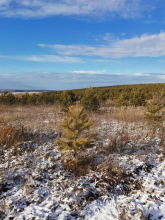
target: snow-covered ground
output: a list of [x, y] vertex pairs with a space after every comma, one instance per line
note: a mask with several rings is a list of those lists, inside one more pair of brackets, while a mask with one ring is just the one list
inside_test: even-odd
[[[70, 220], [74, 219], [83, 220], [110, 220], [123, 219], [138, 220], [143, 219], [154, 220], [165, 219], [165, 164], [164, 151], [160, 146], [159, 128], [157, 132], [158, 135], [154, 137], [150, 135], [147, 127], [141, 124], [133, 123], [128, 124], [117, 121], [101, 121], [101, 126], [96, 129], [101, 138], [93, 149], [89, 149], [85, 155], [86, 157], [94, 155], [95, 161], [95, 168], [83, 175], [77, 175], [66, 170], [62, 164], [62, 158], [55, 145], [55, 138], [58, 134], [54, 134], [54, 141], [50, 141], [48, 137], [52, 140], [52, 134], [48, 134], [41, 138], [44, 140], [39, 142], [29, 142], [23, 143], [18, 146], [16, 155], [14, 146], [4, 152], [0, 157], [0, 219], [34, 220]], [[107, 150], [112, 142], [116, 144], [112, 150]]]

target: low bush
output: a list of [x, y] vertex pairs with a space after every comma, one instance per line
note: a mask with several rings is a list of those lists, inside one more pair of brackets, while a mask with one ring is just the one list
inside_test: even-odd
[[11, 125], [6, 125], [8, 126], [1, 126], [0, 129], [0, 146], [1, 154], [3, 154], [3, 150], [4, 150], [16, 145], [19, 141], [20, 142], [26, 141], [31, 139], [33, 135], [32, 134], [32, 133], [26, 130], [23, 126], [21, 127], [15, 127]]

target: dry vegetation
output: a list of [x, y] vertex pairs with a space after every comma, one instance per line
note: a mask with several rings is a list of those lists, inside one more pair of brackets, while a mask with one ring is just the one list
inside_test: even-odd
[[[140, 122], [144, 121], [144, 112], [146, 111], [145, 107], [135, 107], [131, 106], [125, 107], [126, 106], [118, 107], [111, 107], [101, 106], [97, 114], [98, 122], [99, 124], [100, 119], [115, 120], [122, 121], [127, 123], [136, 122]], [[89, 115], [93, 118], [94, 113], [92, 111], [90, 115], [90, 112]]]
[[[164, 131], [164, 127], [160, 127], [158, 132], [157, 127], [151, 126], [146, 124], [144, 117], [145, 107], [119, 107], [117, 108], [113, 106], [109, 107], [105, 105], [101, 106], [98, 112], [87, 112], [88, 116], [89, 117], [93, 118], [94, 125], [94, 129], [90, 130], [89, 133], [97, 131], [97, 143], [99, 151], [104, 153], [104, 154], [116, 152], [125, 152], [129, 145], [129, 154], [136, 150], [135, 145], [143, 144], [147, 145], [151, 144], [155, 136], [159, 136], [161, 146], [164, 146], [164, 142], [165, 136]], [[35, 106], [27, 105], [23, 106], [15, 105], [11, 106], [1, 105], [0, 108], [0, 143], [1, 149], [5, 147], [5, 148], [22, 143], [25, 141], [30, 141], [42, 143], [44, 141], [48, 140], [53, 142], [55, 137], [60, 135], [62, 131], [61, 125], [64, 115], [60, 111], [59, 105], [39, 105]], [[81, 167], [82, 172], [89, 170], [90, 169], [86, 169], [89, 165], [93, 166], [92, 156], [85, 158], [86, 162], [80, 162], [80, 166], [78, 169]], [[108, 143], [104, 146], [105, 139]], [[80, 155], [81, 158], [86, 157], [84, 156]], [[114, 126], [116, 126], [114, 133]], [[113, 130], [113, 135], [111, 133]], [[87, 162], [90, 161], [90, 164]], [[103, 123], [101, 127], [101, 123]]]
[[[95, 149], [79, 154], [79, 161], [76, 167], [71, 170], [67, 170], [67, 167], [64, 167], [65, 171], [71, 171], [73, 178], [69, 180], [64, 179], [59, 187], [57, 183], [57, 189], [63, 191], [63, 198], [69, 198], [70, 195], [64, 192], [70, 182], [74, 185], [73, 190], [76, 198], [78, 198], [77, 189], [75, 184], [81, 176], [85, 176], [89, 177], [91, 183], [97, 182], [96, 187], [100, 189], [100, 195], [94, 195], [91, 191], [85, 196], [86, 204], [102, 196], [106, 196], [107, 192], [119, 194], [115, 191], [115, 186], [123, 184], [122, 193], [127, 195], [135, 190], [141, 190], [143, 187], [140, 179], [136, 179], [133, 177], [141, 171], [150, 172], [152, 168], [150, 154], [156, 145], [155, 139], [158, 141], [160, 148], [155, 151], [157, 154], [165, 152], [161, 149], [165, 149], [165, 136], [164, 127], [151, 126], [145, 122], [144, 115], [145, 107], [112, 107], [102, 106], [98, 112], [87, 112], [89, 117], [92, 117], [94, 122], [94, 128], [88, 132], [97, 132], [97, 137]], [[44, 175], [48, 175], [47, 182], [51, 189], [56, 186], [51, 185], [51, 172], [57, 170], [59, 165], [59, 156], [49, 153], [54, 148], [55, 138], [61, 134], [62, 130], [61, 125], [63, 117], [58, 105], [18, 106], [2, 106], [0, 108], [0, 164], [6, 161], [4, 156], [7, 155], [8, 159], [8, 166], [4, 169], [0, 169], [1, 175], [3, 180], [0, 184], [0, 195], [7, 190], [6, 187], [12, 165], [11, 157], [17, 158], [21, 155], [25, 154], [26, 162], [21, 157], [19, 160], [21, 164], [18, 161], [18, 166], [25, 166], [29, 171], [37, 167], [41, 167], [42, 158], [48, 161], [47, 165], [39, 171], [40, 173], [35, 176], [35, 181], [42, 181]], [[137, 158], [143, 162], [143, 165], [137, 167], [133, 170], [126, 171], [125, 167], [120, 165], [120, 156], [127, 155], [132, 155], [132, 159], [136, 153]], [[34, 190], [34, 186], [30, 185], [30, 177], [23, 179], [23, 191], [25, 197], [30, 197]], [[76, 203], [70, 205], [71, 209], [78, 210], [84, 207], [78, 199]], [[125, 208], [122, 208], [119, 214], [120, 219], [128, 219]], [[33, 143], [41, 144], [40, 148], [33, 148]], [[5, 202], [0, 204], [2, 210], [7, 208]], [[47, 153], [45, 153], [44, 147], [44, 143], [49, 143], [47, 147]], [[19, 175], [14, 177], [13, 181], [17, 183]], [[0, 218], [8, 212], [4, 211], [2, 215], [0, 210]], [[139, 215], [144, 215], [138, 209]], [[42, 199], [39, 194], [38, 199]], [[35, 152], [35, 157], [32, 153]], [[61, 163], [63, 158], [60, 158]], [[6, 152], [8, 148], [9, 153]], [[6, 171], [7, 176], [4, 175]]]
[[[27, 105], [12, 105], [14, 106], [0, 105], [0, 140], [1, 145], [7, 144], [11, 145], [17, 142], [24, 141], [28, 139], [33, 138], [38, 134], [42, 135], [50, 133], [51, 134], [57, 132], [59, 135], [62, 131], [61, 125], [64, 115], [60, 111], [59, 105], [39, 105], [35, 106]], [[94, 126], [95, 130], [99, 129], [101, 125], [100, 123], [104, 123], [103, 130], [107, 139], [109, 140], [109, 146], [110, 152], [114, 145], [116, 150], [116, 146], [121, 145], [123, 149], [123, 142], [126, 146], [129, 143], [130, 139], [134, 138], [134, 142], [138, 142], [139, 138], [145, 140], [148, 135], [152, 133], [153, 138], [157, 133], [157, 129], [153, 125], [151, 126], [146, 124], [144, 117], [144, 114], [146, 110], [145, 107], [119, 107], [117, 108], [113, 106], [109, 107], [105, 106], [101, 106], [98, 112], [87, 112], [88, 116], [89, 117], [93, 118]], [[164, 142], [164, 127], [159, 127], [159, 135], [162, 145]], [[113, 124], [116, 120], [118, 122], [118, 126], [116, 130], [115, 136], [112, 136], [110, 132], [113, 128]], [[102, 138], [98, 132], [98, 142], [100, 137]], [[137, 133], [136, 131], [138, 126], [139, 132]], [[146, 125], [148, 130], [146, 132]]]
[[[22, 127], [36, 131], [36, 130], [40, 132], [44, 131], [46, 128], [46, 131], [56, 131], [60, 132], [61, 127], [60, 126], [61, 123], [63, 118], [63, 114], [61, 113], [58, 105], [39, 105], [35, 106], [31, 105], [24, 105], [26, 106], [20, 105], [12, 105], [14, 106], [1, 105], [0, 108], [0, 124], [1, 126], [5, 126], [10, 125], [18, 127]], [[126, 122], [126, 123], [137, 122], [143, 122], [144, 120], [144, 116], [145, 108], [143, 107], [133, 107], [129, 106], [131, 107], [121, 107], [117, 108], [113, 107], [101, 107], [98, 113], [90, 112], [88, 112], [88, 116], [93, 118], [95, 123], [94, 126], [96, 126], [100, 125], [100, 120], [104, 119], [108, 121], [113, 119]]]
[[24, 128], [30, 129], [34, 131], [44, 132], [45, 131], [58, 131], [60, 130], [60, 126], [61, 120], [64, 116], [62, 114], [58, 114], [59, 112], [59, 106], [57, 105], [39, 105], [35, 106], [31, 105], [24, 105], [26, 106], [20, 105], [12, 105], [14, 106], [1, 105], [0, 108], [0, 125], [2, 126], [11, 124], [13, 126], [20, 127], [24, 126]]

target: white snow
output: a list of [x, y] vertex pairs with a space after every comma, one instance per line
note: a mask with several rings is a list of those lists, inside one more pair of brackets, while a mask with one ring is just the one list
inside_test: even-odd
[[[102, 152], [96, 142], [96, 147], [87, 152], [86, 155], [95, 154], [96, 158], [95, 160], [97, 170], [92, 170], [87, 174], [76, 178], [73, 173], [66, 171], [61, 163], [61, 156], [57, 150], [57, 147], [51, 142], [47, 142], [42, 144], [36, 143], [24, 143], [20, 148], [22, 154], [15, 156], [12, 155], [13, 148], [6, 150], [3, 158], [1, 155], [0, 170], [0, 219], [29, 220], [33, 219], [38, 220], [44, 219], [69, 220], [75, 219], [82, 220], [110, 220], [129, 219], [138, 220], [143, 219], [154, 220], [165, 219], [165, 166], [164, 151], [159, 145], [160, 140], [159, 135], [159, 130], [157, 136], [153, 137], [148, 136], [148, 129], [140, 124], [127, 124], [117, 121], [103, 121], [100, 127], [96, 129], [102, 138]], [[123, 149], [116, 147], [116, 152], [110, 153], [106, 156], [104, 153], [109, 144], [109, 137], [115, 137], [117, 134], [120, 143], [121, 136], [127, 129], [130, 139], [129, 143], [122, 142]], [[116, 169], [114, 176], [110, 176], [111, 170], [105, 172], [103, 165], [106, 161], [112, 161], [113, 166], [108, 169]], [[117, 175], [120, 168], [122, 177]], [[46, 119], [43, 123], [50, 123]], [[29, 150], [31, 145], [33, 150]], [[138, 134], [142, 134], [140, 138]]]

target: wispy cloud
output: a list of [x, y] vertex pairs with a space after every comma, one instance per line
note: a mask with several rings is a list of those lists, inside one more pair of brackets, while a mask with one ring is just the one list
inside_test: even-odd
[[139, 76], [151, 76], [151, 74], [145, 73], [137, 73], [134, 75]]
[[89, 56], [95, 56], [113, 58], [135, 57], [155, 57], [164, 56], [165, 54], [165, 31], [164, 33], [163, 31], [158, 34], [144, 34], [140, 36], [141, 37], [136, 36], [130, 39], [117, 39], [103, 45], [94, 46], [84, 45], [61, 45], [57, 44], [53, 45], [47, 44], [38, 44], [38, 46], [43, 47], [47, 47], [52, 49], [57, 53], [61, 55], [72, 56], [82, 55]]
[[36, 62], [43, 62], [54, 63], [58, 62], [71, 63], [77, 63], [92, 62], [97, 63], [95, 62], [104, 63], [118, 63], [121, 61], [119, 60], [113, 59], [115, 60], [109, 59], [88, 59], [77, 57], [67, 56], [49, 55], [38, 55], [20, 56], [15, 55], [17, 56], [0, 55], [0, 58], [3, 58], [15, 60], [29, 61]]
[[39, 55], [23, 56], [8, 56], [0, 55], [0, 58], [5, 58], [9, 59], [20, 60], [36, 62], [47, 62], [54, 63], [58, 62], [71, 63], [83, 63], [84, 61], [83, 59], [76, 57], [65, 56], [49, 55]]
[[165, 63], [165, 59], [161, 59], [157, 61], [161, 62]]
[[107, 14], [112, 16], [117, 15], [126, 18], [131, 18], [140, 17], [143, 11], [150, 10], [153, 8], [145, 5], [146, 0], [104, 0], [100, 1], [86, 0], [57, 0], [59, 1], [50, 0], [44, 1], [46, 0], [0, 0], [0, 16], [11, 17], [37, 18], [60, 15], [93, 15], [97, 16]]
[[81, 63], [88, 62], [110, 63], [117, 63], [121, 61], [119, 60], [113, 59], [115, 60], [109, 59], [88, 59], [82, 58], [84, 59], [77, 57], [64, 56], [52, 55], [35, 55], [23, 56], [14, 55], [16, 56], [2, 55], [0, 53], [0, 58], [4, 58], [14, 60], [30, 61], [35, 62], [43, 62], [54, 63], [58, 62], [71, 63]]
[[88, 59], [88, 61], [93, 62], [106, 63], [119, 63], [120, 61], [121, 60], [113, 59], [115, 60], [110, 59], [106, 60], [108, 59]]
[[116, 40], [114, 35], [111, 33], [106, 33], [104, 37], [103, 36], [103, 40], [108, 42], [112, 42]]
[[165, 74], [153, 73], [145, 73], [128, 75], [122, 74], [106, 74], [104, 73], [100, 74], [78, 73], [58, 72], [52, 73], [38, 73], [32, 72], [34, 73], [11, 74], [0, 74], [0, 88], [3, 89], [46, 89], [55, 90], [72, 89], [85, 88], [91, 86], [95, 87], [100, 86], [121, 85], [126, 84], [151, 83], [162, 83], [165, 79]]
[[94, 70], [90, 71], [92, 70], [88, 71], [80, 70], [78, 71], [73, 71], [73, 73], [82, 74], [102, 74], [106, 72], [106, 70], [98, 71], [92, 71]]

